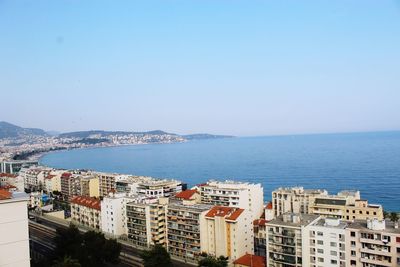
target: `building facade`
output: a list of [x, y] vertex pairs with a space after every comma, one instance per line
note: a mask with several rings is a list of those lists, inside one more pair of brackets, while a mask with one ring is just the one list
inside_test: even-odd
[[96, 230], [101, 230], [101, 203], [99, 199], [87, 197], [79, 196], [75, 196], [70, 199], [71, 207], [71, 222]]

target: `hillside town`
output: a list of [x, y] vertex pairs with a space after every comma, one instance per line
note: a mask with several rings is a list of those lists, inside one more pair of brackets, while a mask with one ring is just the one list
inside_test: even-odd
[[[307, 189], [302, 187], [276, 188], [270, 196], [264, 196], [262, 185], [244, 182], [209, 180], [190, 188], [182, 181], [171, 179], [160, 179], [149, 177], [98, 172], [87, 170], [62, 170], [27, 163], [14, 173], [3, 167], [1, 175], [0, 206], [3, 221], [2, 232], [6, 233], [7, 244], [1, 247], [10, 252], [18, 248], [18, 254], [9, 253], [10, 262], [21, 262], [11, 266], [28, 266], [32, 253], [37, 257], [46, 257], [29, 247], [27, 205], [29, 210], [29, 222], [47, 220], [53, 223], [73, 224], [82, 229], [98, 231], [135, 249], [144, 250], [156, 245], [162, 245], [173, 259], [188, 265], [197, 266], [199, 261], [206, 255], [214, 257], [226, 256], [229, 266], [270, 267], [299, 266], [316, 267], [343, 267], [400, 266], [400, 232], [397, 213], [387, 214], [381, 205], [371, 203], [361, 197], [361, 192], [348, 190], [332, 194], [323, 189]], [[6, 224], [17, 219], [22, 223]]]

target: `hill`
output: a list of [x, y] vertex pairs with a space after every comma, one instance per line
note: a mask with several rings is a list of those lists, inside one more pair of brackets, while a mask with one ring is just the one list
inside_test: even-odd
[[1, 121], [0, 124], [0, 138], [18, 138], [28, 136], [46, 136], [48, 135], [44, 130], [36, 128], [23, 128], [7, 122]]

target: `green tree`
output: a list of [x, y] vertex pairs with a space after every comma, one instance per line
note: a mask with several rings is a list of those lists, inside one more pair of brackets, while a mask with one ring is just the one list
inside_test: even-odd
[[81, 267], [81, 265], [78, 260], [74, 259], [69, 256], [64, 256], [64, 258], [60, 260], [55, 261], [55, 263], [51, 266], [54, 267]]
[[397, 213], [395, 212], [391, 212], [389, 218], [390, 216], [390, 220], [393, 222], [397, 222], [399, 219], [399, 217]]
[[79, 229], [72, 225], [66, 229], [58, 229], [55, 239], [56, 247], [56, 256], [59, 260], [65, 257], [69, 257], [73, 259], [77, 259], [82, 266], [89, 267], [99, 267], [107, 265], [107, 263], [115, 264], [119, 262], [119, 256], [121, 249], [121, 245], [113, 239], [106, 239], [102, 233], [91, 231], [86, 232], [83, 234], [80, 233]]
[[386, 220], [388, 218], [389, 214], [387, 211], [383, 210], [383, 216]]
[[208, 255], [199, 261], [198, 267], [227, 267], [228, 265], [228, 258], [221, 256], [217, 258]]
[[144, 267], [161, 267], [159, 266], [168, 267], [173, 267], [170, 256], [164, 247], [160, 245], [155, 245], [155, 246], [150, 249], [151, 250], [146, 250], [141, 253], [141, 257], [143, 260]]

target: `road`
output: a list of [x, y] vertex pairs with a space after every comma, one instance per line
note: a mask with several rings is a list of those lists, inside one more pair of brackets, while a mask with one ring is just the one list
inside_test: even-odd
[[[56, 235], [56, 229], [61, 227], [66, 229], [69, 225], [40, 216], [39, 216], [34, 219], [29, 221], [29, 232], [31, 244], [34, 247], [35, 251], [41, 253], [39, 254], [47, 255], [53, 251], [55, 247], [53, 240]], [[128, 243], [120, 240], [117, 241], [121, 244], [120, 265], [113, 265], [111, 266], [126, 267], [130, 266], [133, 267], [143, 267], [142, 260], [140, 257], [140, 250]], [[194, 266], [182, 262], [173, 260], [173, 267], [192, 267]], [[87, 230], [79, 228], [82, 232]]]

